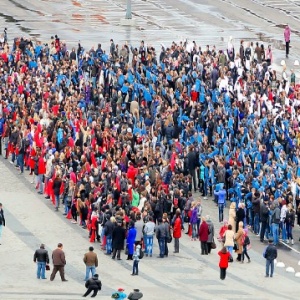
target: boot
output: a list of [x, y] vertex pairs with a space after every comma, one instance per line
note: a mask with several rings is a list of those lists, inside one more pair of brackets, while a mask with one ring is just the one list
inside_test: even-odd
[[249, 257], [248, 262], [249, 264], [251, 261]]

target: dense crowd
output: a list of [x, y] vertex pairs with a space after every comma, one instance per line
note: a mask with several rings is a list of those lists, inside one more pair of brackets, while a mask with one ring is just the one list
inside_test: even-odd
[[142, 41], [138, 47], [125, 44], [119, 46], [111, 39], [109, 51], [105, 51], [99, 43], [97, 48], [85, 49], [81, 44], [69, 50], [65, 42], [55, 36], [46, 44], [21, 37], [15, 38], [10, 46], [3, 38], [0, 45], [0, 134], [3, 145], [2, 154], [23, 173], [25, 169], [29, 171], [38, 192], [52, 200], [56, 211], [63, 204], [64, 215], [88, 230], [91, 241], [100, 240], [108, 255], [119, 258], [127, 238], [128, 259], [139, 259], [134, 244], [140, 244], [145, 250], [145, 255], [152, 256], [153, 235], [157, 237], [160, 250], [159, 257], [168, 256], [168, 243], [174, 238], [175, 252], [179, 252], [179, 241], [182, 229], [190, 230], [192, 241], [200, 238], [202, 254], [208, 254], [214, 243], [213, 225], [209, 217], [203, 217], [200, 196], [195, 197], [195, 192], [200, 192], [204, 201], [212, 195], [218, 207], [220, 223], [224, 221], [224, 207], [230, 202], [229, 218], [222, 229], [219, 239], [232, 250], [224, 238], [229, 226], [233, 233], [245, 232], [240, 238], [239, 261], [242, 256], [247, 227], [260, 235], [261, 241], [272, 236], [276, 245], [280, 236], [285, 241], [294, 243], [292, 231], [297, 213], [300, 226], [300, 142], [299, 125], [300, 93], [294, 72], [289, 73], [285, 66], [280, 76], [272, 68], [273, 56], [272, 47], [241, 41], [237, 50], [231, 37], [224, 49], [217, 50], [215, 46], [200, 47], [196, 42], [174, 42], [169, 46], [155, 49]]

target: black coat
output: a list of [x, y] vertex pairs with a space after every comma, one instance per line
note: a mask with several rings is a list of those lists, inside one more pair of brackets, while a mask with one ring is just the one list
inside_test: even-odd
[[36, 250], [34, 254], [34, 259], [33, 257], [34, 262], [44, 262], [49, 263], [49, 258], [48, 251], [44, 249], [43, 249], [39, 248], [41, 249]]
[[126, 232], [125, 230], [122, 226], [118, 225], [114, 228], [114, 229], [112, 233], [112, 248], [118, 250], [123, 250], [124, 248], [124, 241], [126, 237]]
[[101, 290], [102, 286], [102, 285], [101, 281], [97, 278], [99, 277], [94, 277], [89, 279], [88, 279], [85, 284], [86, 289], [87, 288]]

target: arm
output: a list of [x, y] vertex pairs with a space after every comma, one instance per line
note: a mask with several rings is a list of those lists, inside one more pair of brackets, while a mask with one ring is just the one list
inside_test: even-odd
[[86, 265], [87, 259], [86, 255], [85, 253], [83, 260]]
[[36, 251], [35, 251], [33, 259], [34, 262], [36, 262], [37, 255]]
[[49, 259], [48, 250], [46, 253], [46, 263], [49, 264]]
[[98, 267], [98, 257], [96, 255], [95, 263], [95, 267]]

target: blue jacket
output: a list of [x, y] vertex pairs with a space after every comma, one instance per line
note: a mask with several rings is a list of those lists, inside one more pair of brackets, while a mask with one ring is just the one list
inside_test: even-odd
[[226, 190], [224, 189], [219, 190], [218, 192], [214, 191], [214, 195], [218, 196], [218, 204], [224, 204], [226, 200]]

